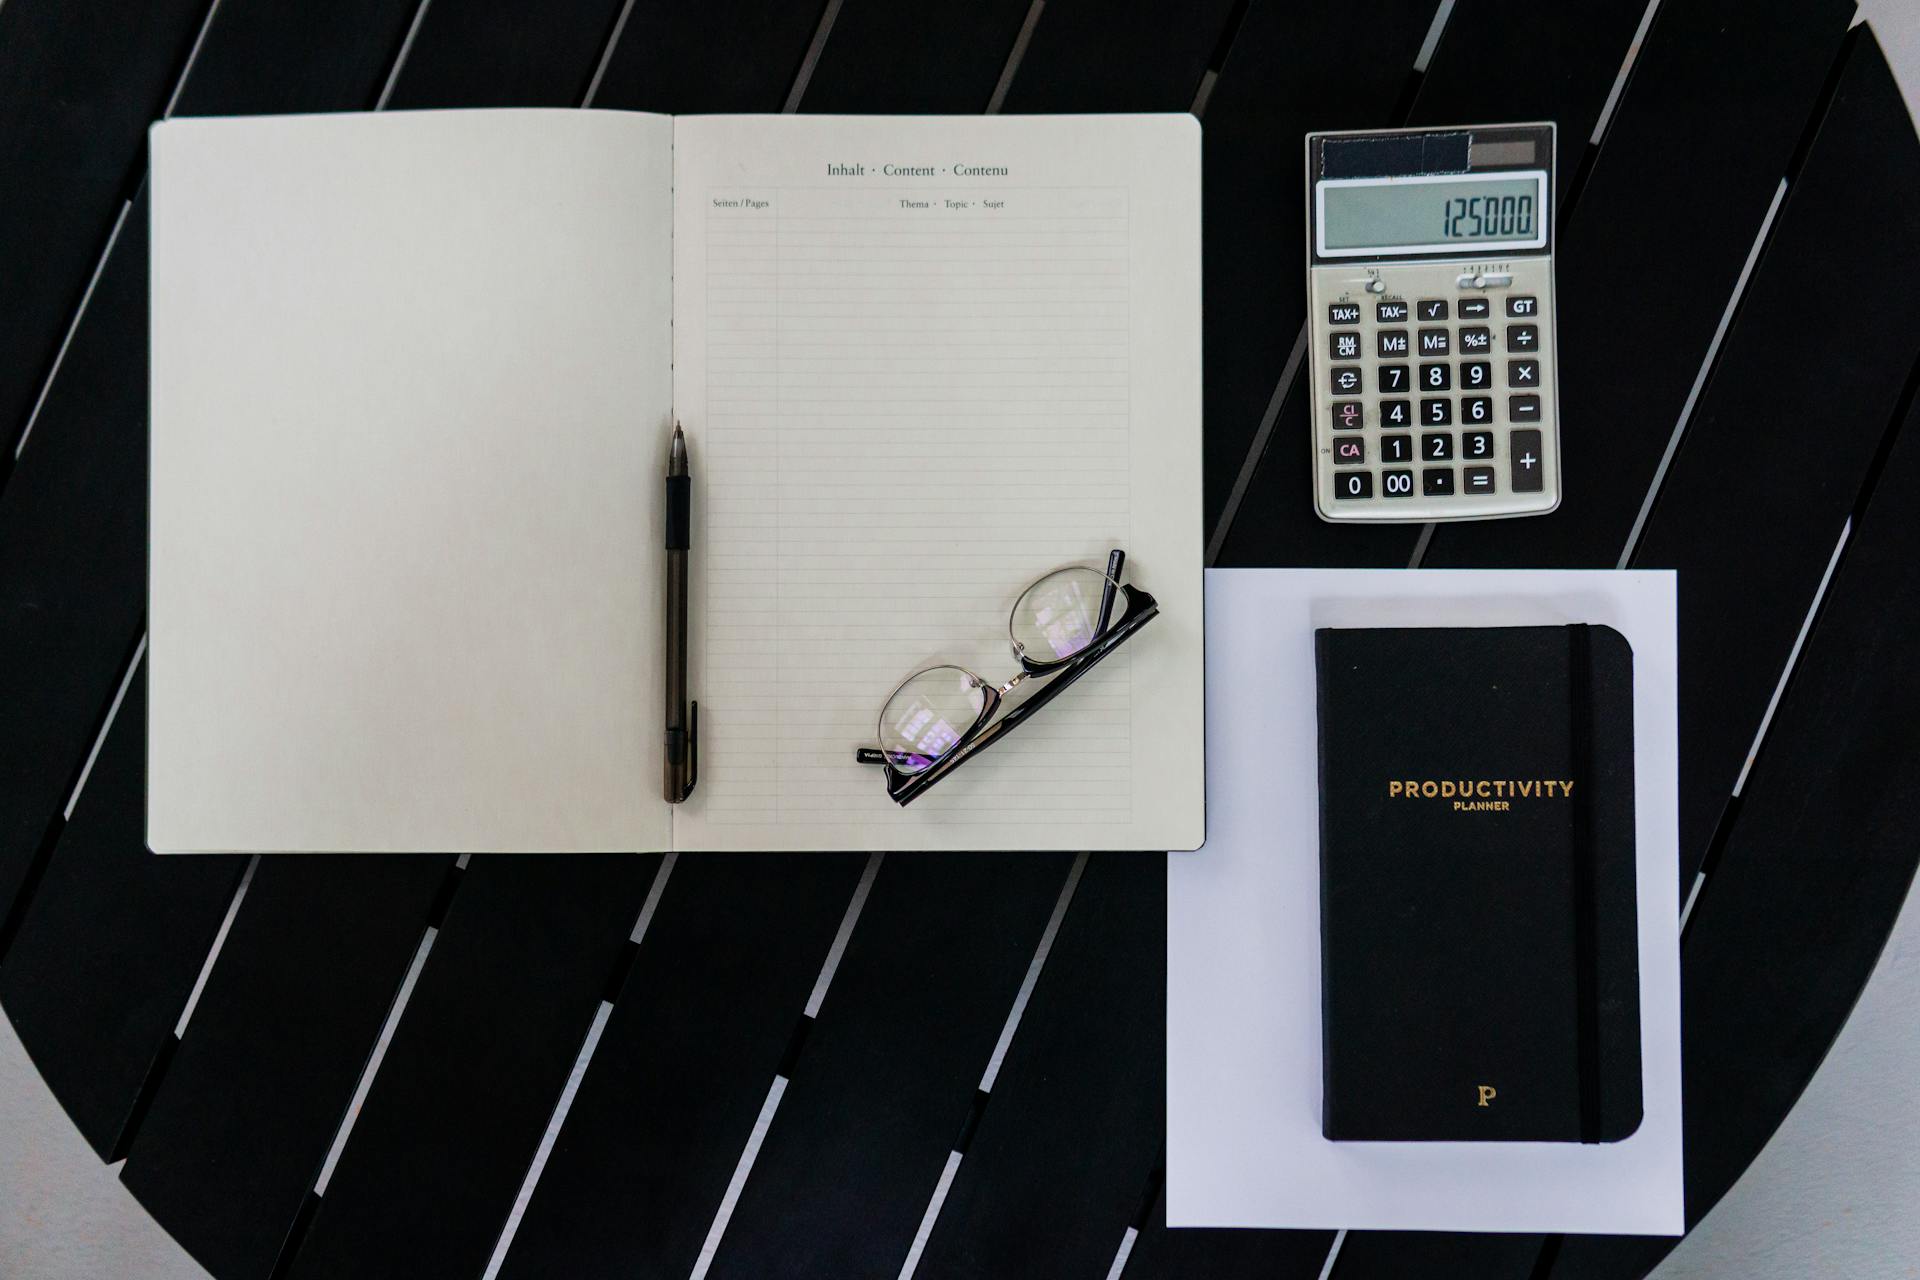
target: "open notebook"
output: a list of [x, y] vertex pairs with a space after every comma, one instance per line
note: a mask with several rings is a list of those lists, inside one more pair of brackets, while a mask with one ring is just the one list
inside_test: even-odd
[[[1195, 848], [1203, 838], [1198, 125], [1188, 116], [965, 118], [672, 117], [586, 111], [482, 111], [171, 121], [152, 131], [152, 375], [148, 839], [155, 851], [587, 851], [696, 849]], [[903, 810], [888, 800], [880, 769], [855, 763], [889, 691], [913, 669], [947, 660], [999, 681], [1014, 671], [1005, 618], [1023, 586], [1063, 563], [1102, 564], [1110, 546], [1127, 550], [1129, 578], [1158, 597], [1160, 617], [1031, 721]], [[683, 806], [661, 800], [664, 466], [673, 421], [686, 424], [694, 479], [692, 690], [700, 705], [700, 785]]]

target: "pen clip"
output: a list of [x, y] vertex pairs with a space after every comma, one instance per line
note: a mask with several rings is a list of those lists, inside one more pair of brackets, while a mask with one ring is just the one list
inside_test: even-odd
[[698, 748], [698, 704], [695, 700], [690, 702], [689, 719], [687, 734], [687, 761], [684, 786], [679, 799], [684, 802], [691, 795], [697, 782], [699, 753]]
[[683, 728], [669, 728], [664, 736], [666, 793], [667, 803], [681, 804], [691, 795], [697, 782], [698, 766], [698, 703], [694, 701], [689, 704], [687, 727]]

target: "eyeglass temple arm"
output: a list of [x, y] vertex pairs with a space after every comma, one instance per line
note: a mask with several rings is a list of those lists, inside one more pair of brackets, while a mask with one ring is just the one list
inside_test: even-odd
[[1116, 589], [1125, 563], [1125, 552], [1118, 547], [1110, 551], [1095, 632], [1096, 636], [1105, 633], [1110, 623]]

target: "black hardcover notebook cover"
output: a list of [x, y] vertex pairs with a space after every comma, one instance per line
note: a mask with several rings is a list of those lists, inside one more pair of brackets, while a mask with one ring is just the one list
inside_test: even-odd
[[1317, 630], [1322, 916], [1324, 1133], [1333, 1140], [1617, 1141], [1637, 1129], [1642, 1116], [1633, 793], [1632, 652], [1612, 628], [1581, 624], [1561, 627]]

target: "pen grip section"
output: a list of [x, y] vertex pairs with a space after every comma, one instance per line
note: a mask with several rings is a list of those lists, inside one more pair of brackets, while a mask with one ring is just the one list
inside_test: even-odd
[[669, 476], [666, 480], [667, 508], [665, 549], [670, 551], [690, 549], [690, 514], [691, 510], [690, 477], [684, 476]]

